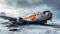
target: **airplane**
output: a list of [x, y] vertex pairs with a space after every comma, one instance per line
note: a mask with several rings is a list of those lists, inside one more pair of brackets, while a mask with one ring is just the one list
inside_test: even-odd
[[[6, 19], [10, 21], [8, 22], [6, 22], [12, 25], [25, 25], [34, 24], [38, 25], [47, 23], [48, 20], [51, 20], [52, 22], [52, 13], [48, 10], [47, 10], [42, 12], [38, 12], [31, 14], [32, 15], [25, 17], [27, 16], [23, 17], [19, 17], [19, 19], [7, 16], [0, 16], [0, 18]], [[10, 22], [11, 23], [9, 23], [9, 22]]]

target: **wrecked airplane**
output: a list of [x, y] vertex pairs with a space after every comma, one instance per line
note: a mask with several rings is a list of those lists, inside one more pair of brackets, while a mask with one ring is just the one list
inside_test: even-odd
[[[43, 11], [43, 12], [37, 12], [37, 13], [33, 13], [31, 16], [28, 16], [28, 17], [19, 17], [19, 19], [16, 18], [10, 17], [9, 16], [0, 16], [0, 17], [9, 20], [9, 22], [6, 22], [12, 25], [29, 25], [29, 24], [37, 24], [38, 25], [47, 23], [47, 20], [52, 20], [52, 13], [48, 10], [47, 11]], [[9, 22], [10, 22], [10, 23]]]

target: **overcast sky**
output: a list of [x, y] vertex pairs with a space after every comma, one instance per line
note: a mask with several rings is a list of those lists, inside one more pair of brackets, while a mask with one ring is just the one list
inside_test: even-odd
[[[18, 12], [23, 15], [25, 12], [26, 14], [32, 13], [32, 12], [37, 12], [38, 11], [50, 10], [53, 13], [56, 18], [60, 18], [60, 0], [0, 0], [0, 11], [1, 11], [1, 8], [2, 8], [2, 11], [7, 11], [7, 12], [9, 11], [12, 12], [15, 11], [16, 13], [13, 14], [16, 14], [18, 10]], [[9, 9], [9, 10], [5, 10], [5, 9]], [[4, 10], [3, 8], [5, 8]], [[3, 7], [3, 8], [2, 7]], [[8, 7], [9, 7], [9, 8]], [[17, 9], [18, 8], [18, 9]], [[23, 12], [22, 12], [23, 11]], [[19, 15], [18, 15], [19, 16]]]
[[60, 10], [60, 0], [6, 0], [6, 4], [11, 6], [22, 7], [20, 6], [24, 7], [28, 6], [26, 7], [35, 6], [42, 5], [46, 5], [50, 7], [54, 7], [54, 9]]

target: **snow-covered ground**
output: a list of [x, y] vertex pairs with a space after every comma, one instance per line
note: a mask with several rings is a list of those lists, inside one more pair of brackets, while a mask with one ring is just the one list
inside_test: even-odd
[[[0, 24], [0, 34], [60, 34], [60, 28], [56, 28], [51, 26], [47, 26], [37, 25], [31, 25], [27, 26], [29, 25], [23, 26], [15, 27], [11, 27], [14, 28], [20, 29], [22, 30], [14, 31], [9, 31], [9, 29], [12, 29], [10, 28], [9, 28], [2, 24]], [[58, 21], [60, 20], [55, 20], [55, 18], [52, 22], [50, 21], [49, 20], [48, 24], [58, 25], [59, 24]], [[5, 20], [1, 18], [0, 17], [1, 21], [0, 19], [1, 23]], [[7, 21], [6, 19], [5, 21]], [[57, 23], [56, 24], [56, 22], [57, 22]], [[58, 26], [57, 25], [57, 27], [58, 27]]]

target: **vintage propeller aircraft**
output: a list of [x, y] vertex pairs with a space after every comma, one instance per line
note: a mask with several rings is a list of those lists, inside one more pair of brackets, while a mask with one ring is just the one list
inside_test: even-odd
[[[43, 12], [37, 12], [37, 13], [33, 13], [31, 16], [28, 16], [28, 17], [19, 17], [19, 19], [16, 18], [10, 17], [9, 16], [0, 16], [0, 18], [3, 18], [9, 20], [9, 22], [8, 23], [12, 25], [28, 25], [28, 24], [37, 24], [38, 25], [47, 23], [47, 20], [52, 20], [52, 13], [49, 10], [43, 11]], [[9, 22], [10, 22], [10, 23]]]

